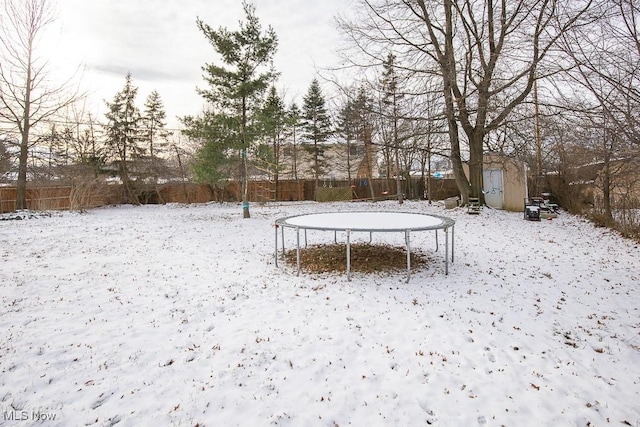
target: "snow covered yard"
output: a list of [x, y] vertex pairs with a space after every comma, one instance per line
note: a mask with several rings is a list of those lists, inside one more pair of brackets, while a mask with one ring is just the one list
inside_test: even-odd
[[[477, 217], [420, 202], [384, 203], [294, 203], [251, 207], [252, 219], [242, 219], [240, 205], [227, 204], [106, 207], [85, 213], [54, 213], [51, 217], [0, 222], [0, 425], [112, 426], [317, 425], [564, 426], [640, 425], [640, 246], [567, 213], [552, 221], [526, 222], [519, 213], [485, 210]], [[444, 276], [443, 250], [434, 253], [433, 232], [412, 234], [412, 248], [419, 248], [432, 259], [428, 268], [415, 272], [407, 285], [404, 272], [375, 277], [354, 273], [349, 283], [344, 275], [296, 276], [294, 267], [274, 267], [274, 220], [302, 212], [369, 210], [423, 212], [449, 216], [455, 220], [455, 261]], [[374, 234], [374, 241], [403, 245], [404, 235]], [[309, 240], [333, 242], [333, 233], [309, 232]], [[295, 238], [288, 233], [289, 248]]]

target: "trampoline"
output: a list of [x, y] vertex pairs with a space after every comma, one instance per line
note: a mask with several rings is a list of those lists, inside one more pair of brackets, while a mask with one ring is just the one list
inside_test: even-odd
[[[346, 265], [347, 278], [350, 282], [350, 272], [351, 232], [370, 232], [370, 240], [373, 233], [384, 232], [404, 233], [407, 258], [407, 284], [411, 277], [411, 266], [410, 259], [411, 251], [410, 238], [412, 232], [429, 231], [435, 231], [436, 252], [439, 248], [438, 235], [438, 230], [443, 230], [445, 235], [445, 274], [448, 274], [449, 246], [451, 251], [451, 262], [454, 262], [454, 229], [455, 221], [443, 216], [427, 214], [403, 212], [332, 212], [328, 213], [303, 214], [285, 217], [275, 220], [275, 265], [278, 266], [278, 229], [281, 230], [281, 241], [283, 258], [285, 253], [285, 227], [295, 230], [296, 242], [297, 275], [300, 275], [300, 231], [304, 230], [305, 247], [307, 243], [307, 230], [334, 231], [334, 241], [337, 241], [337, 232], [346, 232]], [[451, 245], [449, 245], [449, 230], [451, 234]]]

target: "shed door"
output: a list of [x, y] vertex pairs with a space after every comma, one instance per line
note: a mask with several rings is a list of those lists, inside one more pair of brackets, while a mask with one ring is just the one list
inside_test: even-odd
[[487, 206], [499, 209], [504, 209], [504, 197], [503, 174], [503, 169], [488, 169], [483, 171], [483, 182], [485, 202]]

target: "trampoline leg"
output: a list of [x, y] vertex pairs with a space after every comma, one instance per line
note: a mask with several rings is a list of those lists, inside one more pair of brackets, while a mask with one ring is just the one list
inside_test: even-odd
[[346, 243], [347, 273], [347, 280], [350, 281], [350, 235], [350, 231], [348, 228], [346, 231]]
[[299, 229], [300, 228], [296, 227], [296, 234], [297, 238], [296, 239], [297, 245], [296, 249], [297, 267], [297, 276], [301, 275], [300, 274], [300, 240]]
[[445, 228], [445, 275], [448, 275], [448, 233], [448, 229]]
[[276, 224], [275, 229], [275, 249], [274, 256], [275, 266], [278, 267], [278, 227]]
[[307, 229], [304, 230], [305, 247], [306, 249], [308, 245], [307, 242]]
[[438, 238], [438, 231], [436, 228], [435, 233], [435, 237], [436, 245], [435, 252], [438, 252], [439, 247]]
[[455, 225], [451, 227], [452, 233], [451, 246], [452, 244], [451, 253], [451, 261], [453, 264], [454, 260], [454, 248], [455, 246], [454, 239]]
[[409, 283], [411, 275], [410, 252], [411, 254], [410, 243], [410, 234], [409, 230], [405, 230], [406, 256], [407, 254], [407, 278], [406, 283]]
[[281, 227], [281, 231], [282, 247], [282, 254], [284, 260], [285, 254], [285, 247], [284, 234], [284, 230], [285, 226]]

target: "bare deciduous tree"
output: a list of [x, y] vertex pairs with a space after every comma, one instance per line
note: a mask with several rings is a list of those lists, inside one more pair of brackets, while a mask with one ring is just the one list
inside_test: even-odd
[[[359, 0], [362, 12], [359, 21], [343, 22], [342, 27], [356, 46], [368, 56], [364, 62], [356, 65], [370, 66], [371, 62], [382, 62], [384, 48], [396, 52], [399, 67], [412, 71], [417, 76], [440, 78], [445, 116], [448, 124], [452, 163], [457, 184], [464, 201], [471, 195], [482, 199], [482, 173], [485, 138], [504, 123], [514, 108], [527, 99], [537, 78], [539, 65], [556, 45], [560, 36], [571, 28], [580, 24], [592, 2], [588, 0], [565, 2], [553, 0], [484, 1], [454, 0], [431, 1], [421, 0]], [[462, 170], [462, 143], [468, 144], [469, 158], [469, 180]]]
[[4, 0], [0, 37], [0, 123], [19, 134], [19, 152], [16, 209], [26, 209], [27, 164], [29, 156], [29, 148], [35, 143], [32, 139], [32, 130], [53, 116], [76, 99], [78, 93], [70, 92], [68, 82], [58, 85], [51, 85], [47, 71], [47, 61], [37, 56], [37, 47], [47, 27], [54, 22], [54, 10], [49, 0]]
[[557, 87], [566, 88], [561, 92], [565, 97], [562, 104], [566, 109], [579, 112], [585, 125], [581, 126], [589, 131], [581, 143], [581, 147], [593, 155], [592, 161], [600, 165], [601, 169], [597, 183], [603, 199], [598, 207], [603, 221], [609, 224], [614, 221], [615, 193], [620, 198], [619, 188], [627, 185], [629, 180], [634, 181], [633, 177], [627, 176], [628, 165], [640, 160], [640, 71], [637, 64], [640, 59], [640, 6], [633, 0], [615, 0], [608, 3], [599, 20], [584, 28], [579, 28], [563, 35], [562, 49], [573, 66], [571, 71], [562, 75], [563, 79]]

